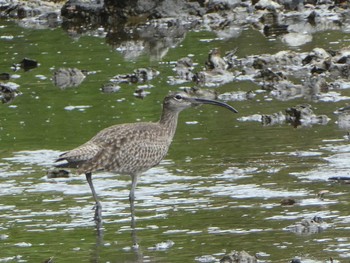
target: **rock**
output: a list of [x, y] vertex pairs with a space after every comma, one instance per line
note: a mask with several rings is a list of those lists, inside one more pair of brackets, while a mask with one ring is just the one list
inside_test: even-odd
[[203, 89], [200, 88], [195, 86], [196, 87], [186, 88], [183, 89], [184, 91], [185, 92], [191, 95], [191, 96], [195, 96], [199, 98], [209, 99], [214, 100], [218, 98], [217, 93], [217, 92], [213, 90]]
[[0, 99], [2, 103], [9, 103], [13, 101], [17, 96], [23, 94], [18, 90], [20, 86], [17, 84], [12, 82], [8, 82], [6, 83], [0, 83]]
[[80, 85], [82, 83], [86, 76], [87, 72], [85, 71], [80, 70], [76, 68], [60, 68], [54, 72], [53, 79], [52, 79], [55, 86], [56, 86], [62, 89], [70, 87], [76, 87]]
[[105, 84], [101, 87], [101, 91], [104, 93], [114, 93], [119, 91], [121, 87], [120, 86], [115, 84], [115, 83], [110, 82], [110, 83]]
[[34, 0], [30, 1], [20, 0], [4, 0], [0, 7], [0, 17], [11, 18], [19, 19], [18, 22], [21, 26], [31, 28], [41, 28], [56, 27], [61, 24], [60, 15], [60, 10], [62, 6], [62, 2], [56, 1], [44, 1]]
[[25, 58], [17, 64], [14, 64], [13, 66], [13, 70], [16, 71], [20, 69], [18, 68], [22, 68], [24, 71], [28, 71], [35, 68], [39, 65], [37, 61], [33, 59]]
[[281, 112], [271, 114], [269, 115], [262, 115], [261, 121], [264, 126], [276, 125], [277, 124], [282, 124], [286, 123], [286, 116], [280, 111]]
[[190, 15], [200, 15], [204, 14], [204, 9], [196, 2], [191, 2], [183, 0], [164, 0], [146, 1], [148, 0], [132, 1], [122, 0], [118, 1], [108, 0], [100, 1], [98, 0], [90, 2], [79, 0], [69, 0], [62, 8], [62, 15], [65, 19], [95, 22], [101, 21], [114, 22], [121, 22], [126, 21], [131, 17], [140, 16], [144, 16], [150, 19], [156, 19], [170, 17], [180, 17]]
[[61, 169], [59, 170], [51, 170], [47, 172], [47, 178], [68, 178], [69, 176], [69, 172], [65, 170]]
[[263, 29], [263, 31], [264, 35], [268, 37], [270, 36], [274, 36], [283, 35], [288, 33], [288, 25], [285, 25], [274, 24], [270, 25], [265, 25]]
[[[312, 39], [313, 39], [311, 34], [302, 33], [290, 32], [292, 33], [284, 34], [282, 37], [282, 41], [292, 47], [296, 47], [301, 46], [307, 43], [312, 41]], [[287, 33], [287, 30], [286, 31]]]
[[286, 111], [286, 118], [287, 122], [292, 124], [295, 127], [302, 125], [305, 126], [310, 126], [314, 124], [322, 124], [322, 125], [326, 124], [329, 120], [327, 116], [323, 115], [316, 116], [313, 112], [311, 105], [307, 104], [301, 104], [294, 107], [287, 108], [285, 111]]
[[145, 88], [137, 88], [134, 93], [133, 95], [137, 98], [143, 99], [144, 98], [148, 95], [150, 94], [150, 92], [145, 90]]
[[275, 83], [264, 83], [263, 89], [267, 90], [272, 89], [270, 95], [271, 93], [271, 96], [277, 99], [282, 101], [286, 101], [298, 98], [302, 98], [305, 94], [305, 90], [303, 86], [299, 84], [294, 84], [287, 80], [283, 80], [285, 81], [280, 81], [274, 84]]
[[282, 206], [291, 206], [295, 204], [296, 204], [296, 200], [292, 198], [284, 198], [286, 199], [282, 199], [280, 203], [281, 203]]
[[227, 92], [219, 95], [218, 98], [222, 100], [229, 101], [239, 101], [252, 100], [256, 95], [257, 94], [253, 91], [243, 92], [245, 91], [237, 91], [235, 92]]
[[318, 216], [315, 216], [311, 219], [303, 219], [302, 221], [290, 226], [286, 227], [285, 230], [287, 230], [299, 235], [309, 235], [319, 233], [326, 229], [328, 226], [328, 224], [324, 223], [322, 218]]
[[249, 255], [245, 250], [239, 252], [235, 251], [232, 251], [230, 254], [226, 255], [221, 259], [220, 258], [220, 263], [256, 263], [257, 261], [256, 257], [254, 256]]
[[194, 65], [192, 59], [188, 57], [185, 57], [178, 60], [175, 67], [175, 71], [177, 75], [180, 79], [188, 80], [192, 80], [193, 76], [193, 73], [192, 73]]
[[124, 83], [144, 83], [149, 81], [153, 79], [159, 75], [159, 73], [157, 70], [150, 68], [138, 68], [140, 69], [135, 69], [133, 73], [129, 74], [123, 74], [114, 76], [110, 81], [113, 83], [119, 83], [117, 84]]
[[212, 87], [223, 85], [227, 83], [232, 82], [235, 78], [235, 77], [232, 73], [225, 70], [214, 69], [210, 71], [202, 71], [195, 73], [193, 77], [193, 81], [198, 84], [203, 86]]
[[255, 4], [255, 8], [257, 9], [264, 10], [276, 11], [282, 8], [282, 6], [276, 2], [271, 0], [260, 0]]
[[350, 184], [350, 177], [346, 176], [338, 176], [334, 177], [329, 177], [328, 180], [340, 183], [346, 184]]
[[10, 75], [9, 73], [0, 73], [0, 80], [9, 80], [11, 76]]
[[220, 70], [226, 70], [228, 67], [228, 63], [221, 57], [220, 50], [217, 48], [215, 48], [211, 50], [208, 55], [208, 59], [205, 64], [206, 68], [209, 70], [217, 69]]

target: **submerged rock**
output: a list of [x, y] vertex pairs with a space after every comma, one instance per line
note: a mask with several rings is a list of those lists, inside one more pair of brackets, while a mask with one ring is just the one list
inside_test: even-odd
[[350, 184], [350, 177], [348, 176], [338, 176], [334, 177], [329, 177], [328, 180], [335, 182], [346, 184]]
[[70, 87], [76, 87], [80, 85], [86, 77], [87, 72], [85, 71], [80, 70], [76, 68], [60, 68], [54, 72], [53, 78], [52, 78], [54, 85], [62, 89], [64, 89]]
[[232, 73], [225, 70], [215, 69], [214, 70], [208, 71], [201, 71], [196, 73], [193, 77], [193, 81], [197, 84], [202, 86], [213, 87], [220, 86], [233, 81], [235, 77]]
[[199, 98], [209, 99], [214, 100], [218, 98], [217, 92], [215, 90], [203, 89], [195, 86], [190, 88], [185, 87], [183, 90], [183, 91], [192, 96], [195, 96]]
[[9, 80], [11, 76], [9, 73], [0, 73], [0, 80]]
[[151, 68], [138, 68], [140, 69], [135, 69], [133, 73], [129, 74], [125, 74], [117, 75], [110, 79], [111, 82], [120, 84], [121, 83], [144, 83], [149, 81], [153, 79], [159, 75], [159, 71], [156, 70]]
[[205, 63], [206, 68], [209, 70], [217, 69], [220, 70], [225, 70], [227, 69], [229, 65], [228, 64], [221, 56], [220, 50], [218, 48], [214, 48], [214, 49], [210, 51], [208, 55], [208, 59]]
[[299, 105], [294, 106], [296, 107], [291, 107], [286, 109], [286, 120], [287, 122], [292, 124], [292, 126], [296, 127], [301, 125], [304, 126], [310, 126], [314, 124], [319, 124], [324, 125], [328, 123], [329, 119], [326, 115], [315, 115], [313, 112], [311, 105], [307, 104], [301, 104]]
[[245, 251], [244, 250], [239, 252], [237, 251], [233, 251], [229, 254], [225, 255], [221, 260], [220, 258], [220, 263], [255, 263], [257, 262], [257, 258], [254, 256], [252, 256]]
[[310, 104], [301, 104], [285, 109], [285, 114], [281, 111], [276, 113], [270, 114], [255, 114], [250, 116], [238, 118], [239, 121], [249, 121], [260, 122], [264, 125], [272, 125], [289, 123], [294, 127], [302, 126], [306, 127], [318, 124], [322, 125], [326, 125], [330, 119], [325, 115], [315, 115]]
[[322, 218], [318, 216], [315, 216], [311, 219], [303, 219], [302, 221], [290, 226], [286, 227], [285, 230], [287, 230], [299, 235], [308, 235], [315, 234], [319, 233], [328, 228], [328, 224], [324, 223]]
[[273, 125], [286, 123], [286, 116], [280, 111], [281, 112], [265, 115], [267, 114], [262, 115], [261, 121], [264, 126], [268, 126]]
[[6, 82], [8, 83], [0, 83], [0, 99], [2, 103], [9, 103], [13, 101], [17, 96], [22, 94], [19, 90], [19, 85], [15, 83], [11, 82]]
[[292, 198], [285, 198], [280, 201], [282, 202], [280, 202], [282, 206], [294, 206], [292, 205], [296, 204], [296, 200]]
[[110, 82], [105, 84], [101, 87], [101, 91], [104, 93], [114, 93], [118, 92], [121, 88], [120, 86], [115, 84], [115, 83]]
[[150, 92], [146, 90], [145, 89], [144, 87], [140, 87], [136, 89], [133, 95], [137, 98], [143, 99], [144, 98], [148, 95], [150, 94]]
[[69, 176], [69, 172], [65, 170], [62, 169], [58, 170], [54, 169], [56, 170], [51, 170], [47, 172], [47, 178], [68, 178]]
[[345, 107], [341, 108], [334, 112], [337, 116], [338, 118], [337, 123], [339, 128], [346, 130], [349, 130], [350, 128], [350, 106]]
[[228, 92], [218, 95], [218, 98], [227, 101], [239, 101], [252, 100], [256, 95], [257, 94], [253, 91], [247, 91], [249, 92], [241, 91], [236, 91], [234, 92]]
[[185, 57], [181, 58], [177, 61], [173, 70], [176, 74], [176, 76], [168, 76], [168, 81], [167, 81], [170, 85], [174, 85], [183, 84], [183, 83], [192, 81], [194, 74], [193, 72], [194, 68], [194, 64], [192, 58], [188, 57]]

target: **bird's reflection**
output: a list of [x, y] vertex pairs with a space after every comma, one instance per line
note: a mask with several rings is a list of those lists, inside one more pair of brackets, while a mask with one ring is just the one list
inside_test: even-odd
[[[143, 256], [142, 249], [139, 244], [139, 240], [138, 240], [136, 223], [135, 212], [135, 207], [134, 200], [130, 200], [130, 215], [131, 237], [131, 247], [132, 251], [134, 251], [135, 258], [133, 262], [142, 263], [143, 261]], [[100, 253], [102, 250], [104, 246], [104, 229], [103, 225], [102, 220], [95, 220], [95, 224], [96, 242], [92, 251], [90, 262], [95, 263], [100, 262]]]

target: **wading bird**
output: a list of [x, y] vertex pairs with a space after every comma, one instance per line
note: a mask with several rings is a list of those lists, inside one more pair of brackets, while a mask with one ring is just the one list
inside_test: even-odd
[[161, 119], [157, 122], [145, 122], [122, 124], [115, 125], [105, 129], [96, 134], [93, 138], [84, 144], [74, 149], [60, 155], [57, 161], [63, 162], [55, 166], [63, 168], [76, 168], [78, 174], [85, 174], [94, 199], [96, 203], [95, 208], [95, 222], [101, 222], [101, 206], [92, 182], [92, 173], [99, 171], [106, 171], [130, 175], [132, 182], [129, 197], [132, 219], [134, 218], [134, 208], [135, 190], [139, 175], [144, 172], [160, 163], [167, 153], [177, 127], [178, 116], [181, 111], [190, 107], [202, 104], [209, 104], [224, 107], [236, 113], [238, 111], [226, 103], [197, 97], [184, 92], [178, 92], [176, 93], [171, 93], [164, 98]]

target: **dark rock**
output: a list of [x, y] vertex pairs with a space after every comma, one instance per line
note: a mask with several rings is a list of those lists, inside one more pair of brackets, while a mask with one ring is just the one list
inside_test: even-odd
[[47, 178], [68, 178], [69, 176], [69, 172], [65, 170], [61, 169], [59, 170], [52, 170], [47, 172]]
[[256, 77], [256, 78], [260, 78], [265, 81], [272, 82], [277, 82], [286, 79], [282, 72], [273, 72], [272, 70], [265, 68], [267, 69], [264, 69], [260, 70]]
[[[90, 22], [98, 23], [102, 23], [103, 18], [105, 15], [105, 7], [102, 1], [98, 0], [85, 2], [87, 1], [73, 0], [68, 0], [63, 6], [61, 10], [61, 16], [69, 20], [74, 20], [75, 22], [79, 22], [83, 23], [83, 21]], [[118, 2], [120, 1], [115, 1]]]
[[281, 203], [282, 206], [291, 206], [295, 204], [296, 204], [296, 200], [291, 198], [284, 198], [286, 199], [282, 199], [280, 203]]
[[285, 110], [287, 118], [286, 116], [286, 118], [287, 122], [291, 123], [295, 127], [301, 125], [302, 119], [308, 118], [313, 115], [314, 115], [312, 109], [311, 110], [311, 105], [307, 104], [302, 104], [294, 107], [288, 108]]
[[13, 65], [13, 70], [16, 71], [20, 69], [18, 68], [22, 68], [24, 71], [28, 71], [30, 70], [38, 67], [38, 62], [35, 60], [27, 58], [24, 58], [20, 63], [16, 64]]
[[38, 63], [37, 61], [32, 59], [24, 58], [20, 63], [21, 67], [26, 71], [33, 69], [37, 67], [38, 67]]
[[11, 76], [10, 75], [9, 73], [0, 73], [0, 80], [9, 80]]
[[337, 182], [339, 183], [350, 184], [350, 177], [344, 176], [338, 176], [334, 177], [329, 177], [328, 180]]
[[265, 25], [263, 29], [263, 32], [265, 36], [277, 36], [285, 34], [289, 33], [288, 32], [288, 25], [283, 25], [273, 24], [271, 25]]

